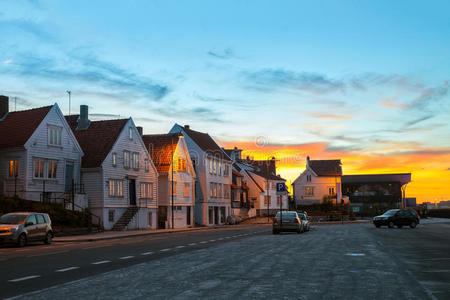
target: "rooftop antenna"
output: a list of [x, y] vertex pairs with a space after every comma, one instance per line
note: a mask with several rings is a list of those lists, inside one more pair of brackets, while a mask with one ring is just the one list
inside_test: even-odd
[[69, 115], [71, 115], [71, 91], [69, 90], [65, 91], [68, 93], [69, 101]]

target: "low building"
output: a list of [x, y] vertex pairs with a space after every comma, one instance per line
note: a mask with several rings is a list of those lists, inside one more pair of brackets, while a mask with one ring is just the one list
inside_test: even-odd
[[398, 174], [379, 174], [357, 175], [346, 175], [342, 176], [343, 194], [349, 197], [353, 213], [364, 215], [374, 215], [382, 213], [387, 210], [393, 208], [398, 208], [402, 207], [402, 200], [404, 197], [404, 188], [411, 180], [411, 173], [402, 173]]
[[254, 216], [253, 211], [248, 194], [249, 192], [249, 188], [247, 185], [243, 175], [240, 173], [242, 170], [237, 164], [233, 164], [232, 176], [231, 195], [231, 199], [232, 215], [238, 216], [242, 219], [246, 219]]
[[150, 157], [139, 132], [131, 118], [99, 121], [89, 121], [88, 108], [85, 104], [80, 109], [80, 115], [65, 116], [85, 154], [82, 162], [81, 179], [88, 197], [90, 210], [97, 216], [105, 229], [121, 230], [126, 229], [157, 229], [157, 187], [158, 173]]
[[158, 228], [181, 228], [192, 227], [194, 223], [195, 193], [195, 171], [186, 144], [182, 135], [177, 133], [173, 134], [143, 135], [142, 138], [151, 156], [159, 175], [158, 176]]
[[306, 168], [293, 183], [293, 196], [297, 206], [299, 206], [324, 203], [324, 201], [331, 201], [331, 203], [339, 205], [346, 201], [342, 197], [341, 187], [342, 167], [341, 160], [311, 160], [308, 155], [306, 163]]
[[28, 200], [66, 204], [66, 208], [82, 208], [86, 205], [85, 196], [80, 188], [80, 169], [83, 152], [57, 104], [49, 106], [16, 112], [9, 112], [9, 97], [0, 96], [0, 193], [9, 196], [15, 196]]

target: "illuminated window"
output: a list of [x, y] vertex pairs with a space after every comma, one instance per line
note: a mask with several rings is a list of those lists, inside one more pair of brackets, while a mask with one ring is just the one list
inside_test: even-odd
[[222, 184], [219, 183], [218, 186], [218, 197], [222, 197]]
[[305, 187], [304, 191], [304, 195], [307, 196], [313, 196], [314, 194], [314, 187]]
[[335, 193], [334, 187], [329, 187], [329, 195], [334, 195]]
[[141, 183], [140, 186], [140, 192], [141, 198], [150, 199], [154, 198], [153, 197], [153, 183]]
[[10, 160], [9, 163], [9, 173], [8, 171], [9, 177], [17, 177], [18, 175], [18, 160]]
[[57, 161], [53, 160], [49, 160], [48, 163], [48, 178], [56, 178], [57, 176]]
[[109, 196], [112, 197], [123, 197], [123, 180], [110, 179], [109, 182]]
[[35, 160], [34, 163], [34, 171], [33, 173], [35, 178], [44, 178], [45, 174], [45, 160]]
[[183, 158], [178, 158], [178, 162], [177, 169], [179, 171], [186, 171], [186, 160]]
[[183, 196], [185, 197], [189, 197], [190, 195], [190, 184], [188, 183], [184, 183]]
[[267, 195], [265, 196], [264, 197], [264, 205], [269, 206], [271, 205], [271, 196]]

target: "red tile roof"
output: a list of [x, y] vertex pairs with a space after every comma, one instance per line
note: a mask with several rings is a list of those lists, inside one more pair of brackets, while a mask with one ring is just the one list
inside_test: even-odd
[[166, 134], [148, 135], [144, 135], [142, 138], [147, 149], [158, 172], [159, 173], [168, 173], [172, 162], [172, 155], [175, 150], [178, 143], [179, 137], [179, 133], [173, 134]]
[[91, 122], [87, 130], [76, 130], [78, 115], [72, 115], [65, 117], [84, 153], [84, 156], [82, 160], [82, 168], [88, 168], [99, 167], [111, 150], [123, 128], [129, 119], [104, 120], [102, 121], [91, 121]]
[[341, 160], [310, 160], [309, 163], [310, 168], [319, 176], [342, 176], [342, 173]]
[[193, 130], [189, 128], [183, 127], [182, 128], [183, 130], [202, 150], [215, 156], [223, 159], [228, 161], [232, 161], [231, 160], [228, 155], [226, 155], [224, 151], [218, 146], [214, 140], [209, 134], [196, 131]]
[[12, 147], [20, 147], [24, 145], [34, 132], [53, 106], [48, 106], [44, 107], [22, 111], [14, 112], [9, 112], [6, 116], [4, 120], [0, 121], [0, 149]]

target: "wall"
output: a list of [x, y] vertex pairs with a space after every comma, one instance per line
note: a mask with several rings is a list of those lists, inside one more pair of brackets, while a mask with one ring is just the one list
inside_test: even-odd
[[[315, 176], [312, 172], [307, 169], [297, 178], [293, 185], [295, 199], [297, 204], [300, 205], [318, 204], [323, 202], [323, 197], [329, 194], [329, 187], [335, 187], [335, 192], [338, 191], [338, 187], [335, 185], [341, 185], [341, 177], [319, 177]], [[304, 192], [304, 187], [314, 187], [314, 196], [306, 196]], [[311, 175], [311, 182], [307, 182], [307, 175]], [[338, 194], [338, 204], [340, 204], [341, 194]], [[336, 201], [336, 199], [333, 200]]]

